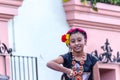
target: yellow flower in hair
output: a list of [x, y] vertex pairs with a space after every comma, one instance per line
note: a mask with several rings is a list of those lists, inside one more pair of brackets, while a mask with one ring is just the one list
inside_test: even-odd
[[66, 39], [69, 40], [70, 36], [70, 34], [66, 34]]
[[68, 45], [70, 42], [71, 41], [67, 40], [64, 42]]
[[66, 34], [66, 39], [65, 43], [68, 45], [70, 43], [69, 38], [70, 38], [70, 34]]

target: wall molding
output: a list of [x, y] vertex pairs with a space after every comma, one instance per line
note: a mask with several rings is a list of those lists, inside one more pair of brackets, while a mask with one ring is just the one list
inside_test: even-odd
[[82, 2], [81, 4], [79, 0], [72, 0], [70, 1], [63, 4], [63, 5], [66, 15], [66, 19], [70, 27], [77, 26], [85, 25], [83, 27], [98, 29], [107, 30], [114, 31], [118, 31], [119, 33], [120, 29], [120, 6], [118, 6], [102, 3], [97, 3], [98, 11], [99, 12], [94, 11], [89, 4], [87, 5], [83, 5]]
[[8, 20], [13, 18], [14, 16], [18, 14], [18, 9], [22, 4], [22, 0], [0, 0], [0, 21], [8, 21]]

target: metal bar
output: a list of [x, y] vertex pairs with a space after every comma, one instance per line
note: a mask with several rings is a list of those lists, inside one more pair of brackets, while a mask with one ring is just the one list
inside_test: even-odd
[[11, 80], [13, 80], [13, 60], [11, 59], [13, 59], [12, 55], [10, 55], [11, 63], [11, 77], [12, 75]]
[[5, 69], [5, 75], [7, 75], [7, 73], [6, 66], [7, 68], [6, 63], [6, 56], [4, 54], [3, 58], [4, 56], [4, 61], [5, 65], [4, 63]]
[[38, 80], [38, 67], [37, 58], [35, 58], [36, 68], [36, 80]]
[[21, 67], [20, 62], [20, 56], [18, 56], [18, 60], [19, 72], [19, 80], [21, 80], [21, 68], [20, 65]]
[[33, 74], [32, 79], [33, 80], [34, 80], [34, 69], [33, 62], [33, 58], [32, 56], [31, 60], [32, 72], [32, 76]]
[[14, 60], [14, 76], [15, 74], [14, 79], [17, 80], [16, 77], [16, 65], [15, 58], [16, 60], [15, 56], [13, 56]]
[[27, 56], [27, 63], [28, 75], [28, 80], [30, 80], [30, 76], [29, 69], [29, 58]]
[[[12, 77], [11, 79], [14, 80], [38, 80], [38, 70], [37, 57], [23, 56], [18, 56], [14, 55], [16, 56], [11, 55], [11, 69], [12, 75], [11, 73]], [[31, 70], [31, 74], [30, 72]]]
[[25, 68], [24, 57], [22, 57], [23, 59], [23, 72], [24, 80], [25, 80]]

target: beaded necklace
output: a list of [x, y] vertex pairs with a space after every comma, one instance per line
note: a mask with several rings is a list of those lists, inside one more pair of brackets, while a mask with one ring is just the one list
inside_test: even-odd
[[74, 79], [72, 80], [84, 80], [82, 78], [83, 70], [84, 70], [83, 66], [85, 62], [86, 58], [86, 57], [85, 53], [81, 58], [79, 62], [80, 64], [81, 65], [76, 65], [77, 61], [76, 63], [75, 57], [72, 53], [72, 68], [73, 72], [75, 75]]

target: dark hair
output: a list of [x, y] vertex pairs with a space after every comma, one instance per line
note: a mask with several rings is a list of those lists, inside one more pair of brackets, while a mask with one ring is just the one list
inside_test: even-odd
[[79, 32], [83, 35], [86, 40], [87, 40], [87, 35], [86, 31], [82, 30], [84, 29], [76, 28], [74, 28], [70, 29], [67, 33], [67, 34], [71, 34], [69, 35]]

